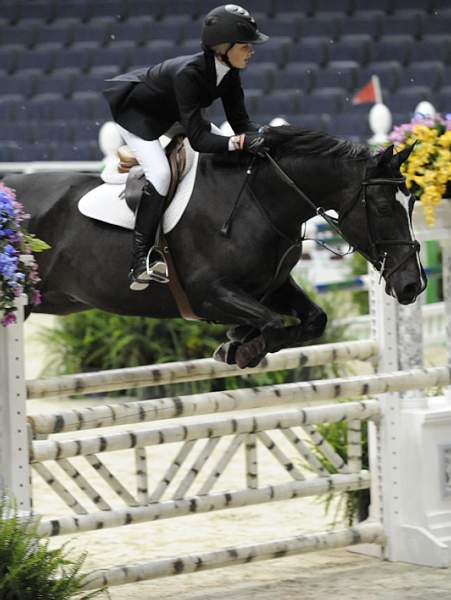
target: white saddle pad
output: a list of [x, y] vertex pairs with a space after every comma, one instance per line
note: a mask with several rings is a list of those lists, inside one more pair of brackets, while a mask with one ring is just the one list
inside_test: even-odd
[[[79, 200], [78, 206], [81, 213], [86, 216], [103, 222], [129, 229], [134, 229], [135, 221], [135, 215], [126, 203], [122, 195], [125, 188], [126, 174], [118, 174], [115, 170], [115, 165], [106, 165], [105, 170], [102, 174], [102, 179], [108, 181], [90, 191]], [[186, 166], [174, 198], [164, 214], [163, 221], [163, 229], [165, 233], [170, 232], [180, 220], [187, 206], [193, 191], [199, 155], [193, 150], [186, 138], [184, 142], [186, 153]]]

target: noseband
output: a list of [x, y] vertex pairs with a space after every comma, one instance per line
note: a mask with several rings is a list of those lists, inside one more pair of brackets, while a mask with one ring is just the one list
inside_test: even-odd
[[[370, 248], [370, 255], [357, 245], [352, 245], [352, 252], [357, 251], [380, 272], [381, 276], [387, 279], [400, 269], [404, 263], [419, 251], [420, 245], [417, 240], [394, 240], [376, 239], [370, 217], [367, 199], [367, 188], [372, 185], [394, 185], [398, 187], [405, 182], [405, 178], [372, 178], [363, 180], [355, 199], [347, 209], [337, 218], [328, 215], [323, 207], [315, 205], [310, 199], [267, 152], [264, 154], [284, 182], [288, 185], [314, 210], [317, 215], [321, 216], [340, 237], [346, 239], [341, 228], [343, 222], [361, 201], [365, 211], [368, 225]], [[381, 246], [407, 246], [411, 249], [398, 263], [387, 272], [385, 265], [389, 252], [380, 250]], [[423, 281], [423, 270], [420, 263]], [[411, 218], [409, 213], [407, 218]]]

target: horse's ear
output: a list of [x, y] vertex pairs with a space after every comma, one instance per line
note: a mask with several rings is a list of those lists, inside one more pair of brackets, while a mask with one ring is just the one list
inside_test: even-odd
[[415, 146], [416, 142], [412, 143], [414, 144], [409, 145], [400, 152], [393, 155], [392, 164], [397, 170], [400, 168], [401, 164], [405, 162], [410, 155], [413, 150]]
[[385, 165], [390, 163], [393, 157], [393, 153], [394, 147], [395, 146], [391, 145], [385, 149], [383, 153], [381, 153], [378, 157], [378, 165]]

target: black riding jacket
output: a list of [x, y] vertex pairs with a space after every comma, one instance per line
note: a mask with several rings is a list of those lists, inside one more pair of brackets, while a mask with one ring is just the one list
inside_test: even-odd
[[216, 72], [214, 54], [208, 50], [197, 54], [169, 59], [155, 66], [136, 70], [116, 77], [104, 92], [109, 104], [115, 121], [129, 131], [145, 140], [155, 140], [177, 122], [181, 123], [193, 148], [201, 152], [222, 152], [228, 150], [228, 137], [210, 133], [210, 122], [203, 118], [202, 109], [211, 105], [215, 99], [221, 98], [224, 108], [226, 117], [235, 133], [255, 130], [259, 127], [250, 120], [245, 107], [243, 90], [238, 69], [232, 68], [226, 73], [217, 87], [216, 82]]

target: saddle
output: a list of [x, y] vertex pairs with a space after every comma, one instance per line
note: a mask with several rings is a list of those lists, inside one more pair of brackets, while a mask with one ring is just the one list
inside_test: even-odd
[[[118, 172], [122, 174], [128, 173], [125, 191], [125, 200], [130, 209], [135, 212], [141, 199], [142, 189], [145, 183], [144, 175], [141, 167], [127, 145], [122, 145], [117, 152], [119, 159]], [[180, 282], [161, 224], [157, 234], [157, 241], [154, 247], [160, 254], [167, 264], [169, 279], [168, 285], [173, 295], [180, 313], [185, 320], [200, 320], [191, 307], [189, 300]], [[167, 208], [174, 197], [179, 183], [184, 173], [186, 166], [186, 152], [184, 144], [184, 135], [178, 133], [165, 148], [171, 172], [171, 180], [165, 203]]]
[[[123, 145], [117, 151], [119, 162], [117, 169], [120, 174], [128, 174], [127, 179], [125, 193], [125, 199], [130, 209], [135, 212], [141, 197], [142, 188], [145, 182], [144, 174], [138, 162], [127, 145]], [[174, 197], [178, 185], [182, 177], [186, 167], [186, 152], [184, 144], [184, 136], [180, 134], [175, 136], [165, 148], [166, 155], [170, 166], [171, 178], [169, 189], [166, 198], [166, 209]]]

